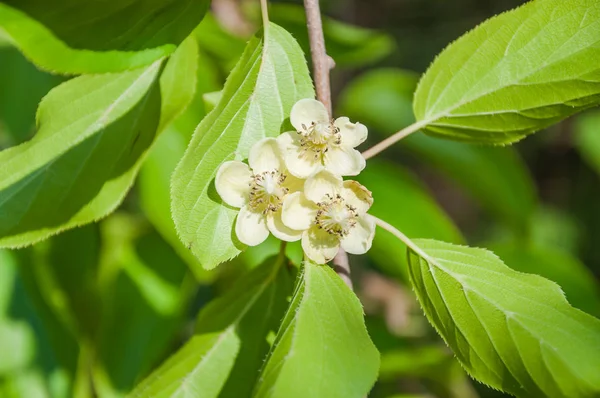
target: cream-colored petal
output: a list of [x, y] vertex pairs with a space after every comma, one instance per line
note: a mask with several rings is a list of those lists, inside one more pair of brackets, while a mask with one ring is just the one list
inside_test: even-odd
[[267, 218], [267, 225], [270, 231], [275, 237], [284, 241], [291, 242], [299, 240], [301, 238], [303, 231], [299, 230], [292, 229], [286, 226], [282, 221], [282, 213], [281, 209], [277, 211], [268, 215]]
[[342, 145], [347, 145], [352, 147], [356, 147], [365, 141], [367, 137], [368, 133], [367, 127], [360, 123], [351, 123], [348, 117], [340, 117], [335, 120], [334, 125], [339, 129], [341, 136]]
[[251, 176], [251, 172], [247, 164], [238, 161], [227, 161], [220, 166], [215, 177], [215, 186], [219, 195], [225, 203], [231, 206], [239, 208], [243, 206], [247, 203], [249, 197]]
[[286, 167], [290, 174], [303, 180], [323, 167], [319, 159], [315, 159], [311, 154], [305, 153], [303, 148], [300, 145], [298, 134], [294, 132], [287, 132], [280, 135], [277, 139], [281, 148]]
[[285, 181], [281, 184], [286, 188], [288, 188], [290, 193], [301, 191], [304, 189], [304, 184], [305, 180], [297, 177], [293, 175], [286, 169], [284, 172], [286, 176], [286, 177]]
[[268, 171], [279, 170], [283, 167], [283, 162], [279, 144], [275, 138], [264, 138], [254, 144], [250, 150], [248, 161], [251, 169], [256, 174]]
[[366, 162], [362, 155], [356, 150], [349, 146], [342, 145], [340, 146], [333, 146], [325, 153], [324, 160], [324, 166], [326, 170], [328, 170], [337, 175], [344, 176], [354, 176], [359, 174], [366, 166]]
[[255, 246], [263, 242], [268, 237], [269, 233], [266, 221], [266, 217], [260, 212], [252, 212], [247, 206], [243, 206], [238, 215], [235, 228], [236, 235], [241, 242], [249, 246]]
[[323, 201], [328, 196], [332, 197], [340, 193], [343, 187], [343, 183], [342, 178], [325, 170], [323, 170], [314, 174], [305, 181], [304, 188], [304, 193], [307, 198], [316, 203]]
[[291, 110], [290, 117], [290, 121], [291, 123], [297, 131], [302, 131], [304, 127], [310, 126], [313, 122], [317, 123], [329, 121], [329, 116], [325, 107], [321, 102], [314, 99], [305, 98], [307, 99], [302, 99], [295, 103]]
[[303, 233], [302, 238], [302, 247], [307, 257], [314, 262], [318, 264], [324, 264], [332, 260], [339, 250], [340, 243], [337, 235], [332, 235], [317, 227], [313, 227]]
[[285, 225], [296, 230], [307, 230], [314, 222], [318, 209], [316, 205], [305, 197], [303, 193], [297, 192], [286, 196], [283, 203], [282, 210], [282, 220]]
[[353, 254], [365, 254], [371, 247], [375, 232], [375, 221], [370, 217], [359, 217], [356, 224], [351, 229], [348, 235], [341, 239], [341, 247], [347, 252]]
[[341, 194], [344, 199], [346, 203], [354, 207], [357, 211], [359, 215], [361, 215], [367, 212], [373, 203], [373, 198], [372, 193], [361, 184], [356, 181], [350, 180], [346, 180], [343, 184], [344, 187]]

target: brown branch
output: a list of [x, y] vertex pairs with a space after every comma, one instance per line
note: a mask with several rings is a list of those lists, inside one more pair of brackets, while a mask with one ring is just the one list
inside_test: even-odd
[[[329, 74], [334, 65], [333, 60], [327, 55], [325, 46], [319, 2], [319, 0], [304, 0], [307, 23], [313, 67], [313, 76], [318, 100], [323, 103], [331, 116], [332, 114], [331, 91]], [[351, 289], [353, 288], [350, 276], [350, 267], [347, 253], [341, 247], [338, 253], [333, 260], [334, 269], [342, 279]]]

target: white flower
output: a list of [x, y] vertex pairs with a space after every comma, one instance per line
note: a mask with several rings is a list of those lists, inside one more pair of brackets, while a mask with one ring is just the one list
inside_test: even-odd
[[355, 147], [364, 142], [367, 137], [367, 128], [359, 123], [351, 123], [347, 117], [341, 117], [335, 120], [329, 119], [328, 113], [323, 104], [315, 99], [302, 99], [295, 104], [291, 111], [290, 120], [297, 132], [287, 132], [282, 134], [277, 138], [281, 145], [286, 165], [289, 171], [298, 178], [306, 178], [323, 168], [339, 176], [350, 176], [357, 175], [365, 168], [365, 160]]
[[239, 161], [228, 161], [223, 163], [217, 172], [215, 180], [216, 190], [226, 204], [240, 209], [236, 222], [235, 231], [239, 240], [246, 245], [253, 246], [260, 244], [268, 237], [269, 231], [276, 237], [282, 240], [289, 241], [299, 240], [303, 232], [288, 228], [283, 223], [281, 218], [282, 204], [285, 197], [290, 193], [302, 189], [302, 181], [288, 174], [283, 162], [277, 141], [273, 138], [266, 138], [253, 145], [250, 151], [248, 162], [249, 166]]
[[323, 170], [308, 178], [304, 185], [304, 193], [300, 192], [291, 193], [284, 199], [282, 218], [285, 225], [296, 230], [304, 230], [302, 237], [302, 246], [305, 253], [312, 261], [323, 264], [331, 260], [338, 252], [340, 245], [347, 252], [353, 254], [364, 254], [370, 249], [375, 231], [375, 222], [365, 214], [373, 203], [371, 192], [356, 181], [344, 181], [339, 177]]

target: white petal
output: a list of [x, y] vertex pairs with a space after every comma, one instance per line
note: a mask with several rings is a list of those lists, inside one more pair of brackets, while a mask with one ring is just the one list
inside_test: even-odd
[[266, 217], [260, 212], [252, 212], [247, 206], [243, 206], [238, 215], [235, 228], [236, 235], [241, 242], [249, 246], [255, 246], [263, 242], [268, 237], [269, 233], [266, 221]]
[[337, 235], [332, 235], [317, 227], [313, 227], [303, 233], [302, 238], [302, 247], [307, 257], [311, 260], [318, 264], [324, 264], [333, 259], [339, 250], [340, 243]]
[[372, 193], [362, 185], [356, 181], [348, 180], [343, 183], [344, 187], [341, 194], [347, 204], [349, 204], [354, 207], [355, 207], [359, 214], [361, 215], [367, 212], [373, 203]]
[[280, 208], [280, 210], [267, 216], [267, 225], [272, 234], [277, 238], [289, 242], [298, 241], [301, 238], [303, 231], [299, 230], [292, 229], [286, 226], [282, 221], [282, 213]]
[[319, 159], [315, 159], [312, 155], [303, 153], [303, 148], [300, 146], [298, 134], [294, 132], [287, 132], [280, 135], [277, 139], [281, 148], [287, 170], [293, 175], [299, 178], [306, 178], [323, 167]]
[[251, 169], [255, 174], [267, 171], [280, 170], [283, 164], [279, 144], [275, 138], [264, 138], [254, 144], [250, 150], [248, 161]]
[[286, 196], [283, 203], [282, 212], [282, 220], [285, 225], [291, 228], [299, 230], [306, 230], [312, 225], [314, 220], [315, 220], [318, 209], [314, 203], [310, 201], [300, 191]]
[[324, 162], [325, 169], [328, 170], [337, 175], [344, 176], [353, 176], [357, 175], [365, 168], [366, 162], [362, 155], [356, 150], [349, 146], [342, 145], [340, 146], [331, 146], [327, 152], [325, 153]]
[[330, 119], [327, 111], [324, 105], [320, 102], [314, 99], [302, 99], [295, 103], [291, 110], [290, 117], [290, 122], [298, 132], [303, 129], [303, 124], [307, 127], [311, 125], [311, 123], [328, 122]]
[[304, 185], [304, 192], [306, 197], [310, 200], [316, 203], [320, 202], [328, 196], [326, 195], [333, 196], [340, 193], [343, 187], [342, 182], [342, 178], [327, 171], [322, 170], [307, 179]]
[[215, 186], [218, 193], [224, 202], [231, 206], [239, 208], [245, 205], [248, 199], [250, 190], [251, 173], [247, 164], [237, 161], [227, 161], [220, 166], [215, 177]]
[[351, 229], [348, 235], [341, 239], [341, 247], [347, 252], [353, 254], [365, 254], [371, 247], [375, 232], [375, 223], [371, 217], [359, 217], [356, 224]]
[[368, 133], [367, 127], [360, 123], [351, 123], [348, 117], [340, 117], [335, 120], [334, 124], [340, 131], [341, 136], [342, 144], [354, 147], [358, 146], [366, 140]]

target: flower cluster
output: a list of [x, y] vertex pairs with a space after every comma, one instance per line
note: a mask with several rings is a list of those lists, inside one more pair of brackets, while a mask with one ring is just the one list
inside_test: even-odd
[[296, 241], [301, 239], [304, 252], [312, 261], [323, 264], [333, 259], [341, 247], [350, 254], [362, 254], [369, 250], [374, 236], [375, 224], [366, 214], [373, 202], [371, 192], [356, 181], [343, 181], [342, 176], [356, 176], [365, 168], [365, 160], [355, 148], [367, 138], [367, 128], [359, 123], [352, 123], [345, 116], [331, 121], [323, 104], [313, 99], [302, 99], [293, 106], [290, 117], [291, 123], [297, 131], [283, 133], [277, 138], [266, 138], [256, 143], [250, 150], [248, 164], [238, 161], [229, 161], [222, 164], [217, 173], [215, 183], [217, 191], [226, 204], [240, 209], [235, 226], [236, 235], [242, 243], [252, 246], [262, 243], [270, 233], [283, 241]]

